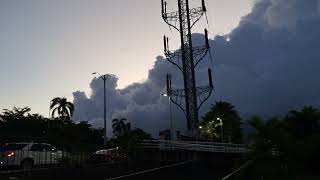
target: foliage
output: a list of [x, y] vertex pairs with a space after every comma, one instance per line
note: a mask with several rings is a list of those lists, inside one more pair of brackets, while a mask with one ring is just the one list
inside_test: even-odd
[[293, 110], [289, 112], [287, 116], [284, 120], [288, 130], [296, 137], [299, 139], [302, 139], [313, 134], [320, 133], [320, 112], [316, 109], [310, 106], [306, 106], [300, 111]]
[[312, 107], [308, 106], [299, 111], [294, 110], [289, 112], [283, 119], [275, 118], [265, 121], [258, 117], [251, 118], [248, 122], [254, 130], [250, 135], [252, 142], [252, 149], [254, 149], [251, 155], [257, 162], [253, 171], [254, 172], [262, 174], [272, 171], [277, 168], [277, 177], [280, 174], [284, 174], [288, 177], [288, 172], [290, 171], [297, 176], [302, 173], [306, 173], [310, 171], [316, 172], [317, 164], [320, 160], [319, 152], [320, 150], [320, 115], [318, 110]]
[[151, 135], [147, 133], [141, 129], [137, 128], [137, 129], [130, 130], [114, 138], [111, 138], [108, 142], [107, 146], [111, 148], [114, 147], [120, 147], [123, 149], [129, 150], [133, 148], [136, 144], [137, 143], [141, 142], [144, 140], [150, 140], [152, 139]]
[[52, 110], [51, 117], [55, 118], [55, 115], [58, 114], [58, 116], [62, 119], [66, 121], [70, 120], [73, 115], [74, 110], [74, 106], [73, 103], [67, 101], [67, 99], [65, 98], [55, 97], [51, 102], [50, 106], [50, 110]]
[[2, 114], [0, 114], [1, 120], [2, 118], [2, 122], [0, 125], [0, 141], [26, 141], [31, 140], [35, 137], [39, 139], [44, 136], [46, 135], [46, 123], [47, 119], [37, 114], [30, 114], [31, 109], [28, 107], [20, 108], [14, 107], [13, 110], [4, 109]]
[[[240, 143], [242, 142], [242, 138], [241, 119], [238, 112], [237, 111], [233, 105], [227, 102], [220, 101], [213, 104], [209, 112], [205, 114], [199, 128], [200, 128], [202, 138], [206, 139], [207, 140], [218, 141], [222, 142], [222, 135], [224, 136], [224, 142], [236, 143]], [[222, 134], [221, 132], [221, 125], [222, 127]]]
[[50, 121], [49, 137], [49, 142], [51, 142], [61, 148], [63, 148], [69, 151], [74, 152], [93, 151], [102, 147], [103, 141], [103, 130], [101, 129], [96, 129], [92, 128], [90, 124], [87, 123], [89, 122], [71, 123], [66, 124], [59, 121]]
[[113, 119], [112, 122], [112, 126], [114, 135], [119, 136], [120, 136], [126, 133], [131, 130], [131, 125], [128, 121], [128, 123], [126, 123], [127, 119], [123, 118], [119, 119]]
[[113, 125], [112, 123], [113, 132], [115, 136], [115, 138], [111, 138], [108, 142], [108, 147], [120, 147], [123, 149], [128, 149], [126, 150], [133, 148], [136, 144], [136, 143], [140, 142], [144, 140], [152, 139], [151, 135], [140, 129], [139, 128], [131, 130], [131, 124], [124, 118], [120, 118], [122, 119], [113, 119], [112, 121]]
[[21, 119], [25, 118], [25, 116], [27, 113], [28, 115], [31, 110], [31, 108], [27, 107], [21, 108], [13, 107], [13, 110], [5, 109], [3, 110], [3, 114], [0, 114], [0, 118], [4, 121], [6, 121], [6, 122], [10, 120]]
[[0, 124], [0, 143], [13, 142], [24, 142], [28, 141], [43, 142], [48, 142], [54, 145], [60, 149], [63, 149], [69, 151], [92, 151], [98, 149], [102, 146], [103, 142], [103, 137], [102, 139], [103, 131], [100, 129], [95, 129], [91, 127], [91, 125], [86, 122], [81, 122], [77, 124], [70, 121], [65, 122], [61, 121], [50, 120], [38, 114], [31, 114], [29, 113], [31, 109], [27, 107], [23, 108], [18, 108], [14, 107], [13, 110], [7, 110], [6, 108], [0, 116], [2, 120]]
[[[309, 171], [316, 173], [320, 159], [320, 113], [318, 109], [310, 106], [306, 106], [300, 110], [290, 110], [284, 118], [273, 118], [265, 120], [257, 116], [250, 118], [247, 122], [253, 129], [249, 136], [251, 148], [250, 158], [254, 159], [255, 163], [249, 174], [255, 179], [259, 179], [262, 175], [271, 179], [276, 179], [273, 177], [280, 177], [284, 179], [301, 176], [305, 173]], [[12, 110], [4, 109], [0, 116], [0, 143], [27, 141], [48, 142], [63, 150], [74, 152], [93, 151], [102, 148], [103, 140], [103, 129], [96, 129], [86, 122], [75, 123], [71, 121], [65, 121], [66, 115], [57, 104], [51, 107], [57, 109], [56, 112], [63, 112], [52, 121], [38, 114], [31, 114], [29, 107], [20, 108], [14, 107]], [[201, 128], [201, 135], [204, 140], [221, 141], [221, 126], [223, 131], [225, 142], [229, 142], [236, 143], [242, 143], [241, 120], [239, 114], [233, 105], [227, 102], [215, 102], [200, 124]], [[113, 119], [113, 131], [115, 136], [109, 140], [106, 148], [111, 147], [120, 147], [123, 149], [130, 150], [135, 147], [136, 143], [146, 140], [152, 139], [151, 135], [140, 129], [131, 129], [130, 123], [124, 118], [120, 119]], [[67, 111], [72, 115], [74, 107]], [[222, 119], [221, 123], [217, 118]]]

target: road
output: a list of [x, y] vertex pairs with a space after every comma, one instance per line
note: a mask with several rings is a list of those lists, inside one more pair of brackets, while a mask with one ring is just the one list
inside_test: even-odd
[[[185, 163], [187, 164], [183, 164], [172, 167], [165, 168], [153, 171], [143, 173], [123, 178], [119, 178], [122, 180], [151, 180], [149, 179], [156, 180], [175, 180], [179, 179], [188, 180], [218, 180], [222, 178], [222, 177], [226, 175], [226, 170], [222, 169], [215, 168], [208, 165], [206, 165], [195, 163]], [[109, 179], [111, 180], [115, 180], [118, 178], [113, 178], [115, 179]]]
[[[17, 177], [21, 180], [44, 180], [42, 179], [51, 180], [107, 180], [107, 179], [114, 180], [118, 179], [121, 180], [145, 180], [143, 179], [162, 180], [180, 179], [187, 180], [217, 180], [222, 178], [228, 172], [227, 168], [219, 168], [204, 164], [189, 162], [190, 163], [185, 163], [172, 166], [172, 164], [160, 165], [150, 165], [149, 167], [129, 168], [125, 165], [117, 164], [99, 167], [91, 167], [71, 169], [63, 168], [59, 169], [55, 169], [44, 171], [38, 171], [34, 172], [24, 173], [5, 175], [0, 175], [0, 180], [6, 180], [9, 176], [13, 177]], [[126, 175], [124, 176], [126, 177], [118, 178], [117, 177]]]

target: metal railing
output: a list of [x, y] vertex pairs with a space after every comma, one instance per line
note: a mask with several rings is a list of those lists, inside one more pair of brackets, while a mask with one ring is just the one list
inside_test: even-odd
[[245, 153], [249, 152], [249, 150], [246, 145], [242, 144], [235, 144], [221, 143], [207, 142], [187, 141], [176, 141], [156, 140], [147, 140], [149, 141], [144, 141], [138, 144], [137, 147], [142, 148], [153, 148], [163, 150], [185, 150], [196, 151], [211, 152], [232, 153]]

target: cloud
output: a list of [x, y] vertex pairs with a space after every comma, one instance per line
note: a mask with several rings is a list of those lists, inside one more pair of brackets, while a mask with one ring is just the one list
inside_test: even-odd
[[[318, 80], [320, 76], [320, 33], [319, 0], [313, 0], [303, 1], [299, 0], [259, 0], [253, 8], [251, 13], [243, 17], [239, 25], [229, 34], [225, 36], [216, 36], [210, 43], [214, 59], [214, 69], [213, 73], [215, 89], [214, 94], [201, 110], [201, 114], [207, 111], [210, 104], [217, 100], [224, 100], [235, 104], [243, 117], [247, 117], [256, 114], [267, 117], [284, 114], [290, 109], [299, 108], [305, 105], [319, 106], [320, 100], [320, 84]], [[155, 136], [158, 131], [169, 127], [168, 114], [168, 99], [160, 96], [165, 90], [165, 73], [171, 72], [172, 66], [160, 55], [156, 60], [153, 68], [149, 70], [148, 79], [142, 83], [135, 83], [123, 89], [117, 89], [117, 78], [110, 79], [107, 83], [108, 104], [107, 108], [109, 123], [107, 127], [111, 127], [110, 119], [118, 117], [126, 117], [136, 127], [144, 128]], [[76, 109], [74, 118], [78, 120], [86, 120], [98, 126], [102, 126], [103, 108], [103, 85], [100, 79], [93, 79], [91, 84], [92, 94], [89, 98], [84, 92], [74, 92], [74, 101]], [[204, 85], [208, 84], [207, 75], [207, 68], [212, 66], [208, 56], [197, 68], [197, 85]], [[174, 118], [174, 126], [178, 129], [184, 131], [186, 127], [186, 121], [183, 114], [174, 106], [173, 110]], [[182, 77], [176, 69], [173, 79], [174, 88], [182, 88]], [[204, 37], [200, 34], [194, 34], [193, 39], [196, 45], [202, 42]], [[228, 42], [225, 37], [231, 38]]]
[[[168, 99], [159, 95], [165, 91], [165, 79], [167, 71], [171, 66], [167, 63], [163, 57], [158, 56], [154, 66], [149, 72], [147, 80], [142, 83], [134, 83], [122, 89], [117, 89], [117, 83], [118, 79], [115, 77], [109, 78], [106, 83], [107, 105], [107, 112], [108, 124], [107, 124], [109, 135], [111, 135], [111, 120], [114, 118], [120, 118], [124, 117], [131, 121], [133, 127], [145, 128], [149, 132], [156, 136], [157, 132], [167, 128], [168, 119]], [[81, 121], [88, 121], [96, 126], [103, 126], [103, 81], [99, 78], [94, 78], [90, 86], [92, 90], [90, 97], [87, 97], [84, 92], [80, 92], [78, 91], [73, 93], [74, 98], [74, 102], [76, 109], [74, 119]]]

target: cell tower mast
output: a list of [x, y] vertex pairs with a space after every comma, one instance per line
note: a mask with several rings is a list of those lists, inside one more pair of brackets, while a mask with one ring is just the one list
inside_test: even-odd
[[[213, 90], [213, 87], [211, 73], [211, 69], [208, 69], [209, 81], [209, 85], [207, 86], [197, 87], [195, 77], [195, 69], [198, 64], [206, 55], [210, 49], [207, 30], [205, 28], [205, 45], [196, 47], [193, 47], [192, 42], [192, 28], [201, 18], [206, 12], [205, 0], [202, 0], [202, 7], [189, 9], [189, 0], [178, 0], [178, 11], [167, 13], [167, 3], [165, 0], [161, 0], [162, 6], [162, 17], [167, 24], [175, 29], [180, 33], [181, 41], [181, 49], [173, 52], [169, 51], [169, 39], [164, 35], [164, 49], [167, 60], [180, 69], [183, 75], [184, 85], [184, 89], [177, 89], [175, 90], [171, 88], [171, 76], [167, 74], [167, 94], [171, 96], [171, 101], [179, 107], [186, 115], [188, 131], [190, 135], [197, 137], [199, 124], [198, 112], [203, 103], [209, 98]], [[184, 97], [185, 102], [181, 101]], [[185, 107], [182, 107], [184, 103]], [[198, 99], [200, 103], [198, 104]]]

